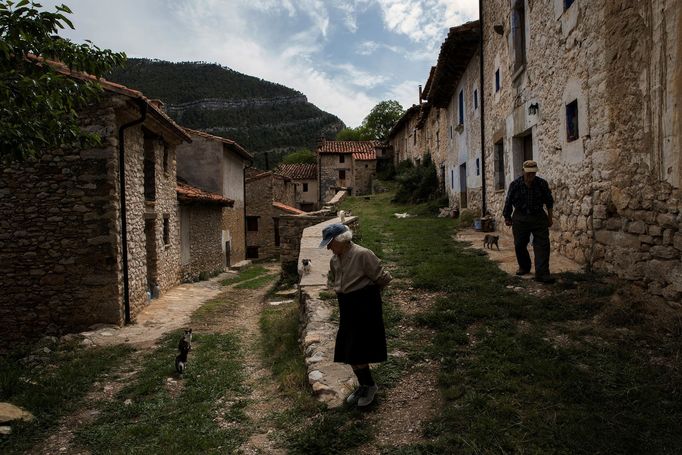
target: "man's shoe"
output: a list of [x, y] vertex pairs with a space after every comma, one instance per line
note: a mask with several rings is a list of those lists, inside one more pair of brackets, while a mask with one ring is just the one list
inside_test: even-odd
[[375, 395], [378, 389], [378, 387], [376, 384], [371, 386], [365, 386], [364, 394], [358, 398], [357, 405], [359, 407], [365, 407], [369, 405], [373, 402]]
[[529, 270], [519, 269], [518, 269], [515, 274], [518, 276], [522, 276], [527, 274], [531, 272]]
[[361, 385], [353, 391], [346, 399], [347, 404], [354, 404], [358, 401], [360, 397], [365, 395], [366, 394], [366, 390], [368, 386], [362, 385]]
[[555, 282], [556, 280], [552, 277], [549, 275], [540, 275], [542, 276], [537, 276], [535, 277], [535, 281], [545, 284], [551, 284]]

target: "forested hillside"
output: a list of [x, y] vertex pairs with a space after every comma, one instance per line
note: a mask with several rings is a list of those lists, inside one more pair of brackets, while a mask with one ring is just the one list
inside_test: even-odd
[[307, 101], [305, 95], [288, 87], [243, 74], [218, 65], [202, 62], [190, 62], [176, 63], [145, 59], [129, 59], [125, 66], [110, 73], [106, 78], [143, 92], [147, 97], [160, 99], [165, 103], [168, 114], [183, 126], [204, 131], [235, 140], [257, 157], [257, 164], [264, 165], [264, 152], [269, 152], [269, 164], [273, 165], [281, 154], [301, 148], [313, 148], [320, 135], [331, 138], [345, 125], [337, 117], [321, 110]]

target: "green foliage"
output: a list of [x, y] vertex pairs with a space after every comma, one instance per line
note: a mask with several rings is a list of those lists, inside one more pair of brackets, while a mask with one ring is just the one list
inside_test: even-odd
[[65, 5], [57, 6], [54, 12], [44, 11], [40, 4], [22, 0], [17, 3], [7, 0], [0, 0], [0, 159], [24, 159], [37, 155], [40, 151], [53, 148], [91, 146], [100, 143], [100, 138], [95, 134], [81, 130], [78, 123], [78, 113], [94, 101], [102, 88], [94, 81], [79, 81], [58, 72], [50, 64], [39, 64], [37, 57], [62, 62], [72, 70], [82, 71], [98, 77], [125, 61], [125, 54], [101, 49], [89, 41], [79, 45], [57, 36], [58, 31], [67, 27], [73, 29], [73, 25], [67, 17], [72, 11]]
[[315, 154], [309, 149], [303, 149], [298, 151], [291, 153], [283, 157], [282, 162], [284, 164], [316, 164], [317, 160]]
[[238, 275], [233, 277], [228, 278], [221, 281], [221, 285], [226, 286], [244, 281], [253, 279], [261, 276], [267, 274], [268, 271], [264, 266], [253, 265], [240, 271]]
[[364, 126], [360, 126], [356, 128], [347, 127], [338, 132], [336, 136], [336, 140], [341, 141], [365, 141], [374, 139]]
[[398, 101], [392, 100], [387, 100], [379, 103], [374, 107], [363, 121], [362, 127], [370, 138], [382, 141], [387, 141], [389, 132], [393, 126], [403, 114], [404, 110]]
[[398, 165], [399, 172], [395, 179], [398, 181], [398, 188], [393, 201], [400, 203], [421, 203], [440, 196], [440, 188], [437, 178], [437, 172], [434, 164], [429, 154], [425, 154], [423, 158], [418, 166], [409, 166], [403, 162]]
[[[201, 62], [187, 62], [177, 63], [145, 59], [129, 59], [124, 67], [113, 71], [108, 75], [109, 79], [144, 92], [149, 98], [157, 98], [168, 104], [169, 115], [181, 125], [234, 140], [255, 155], [255, 164], [260, 167], [265, 166], [264, 152], [268, 151], [268, 166], [271, 170], [285, 154], [305, 148], [313, 149], [321, 136], [331, 139], [344, 126], [341, 120], [309, 103], [303, 94], [287, 87], [243, 74], [216, 64]], [[208, 101], [214, 103], [211, 109], [205, 109], [201, 103]]]

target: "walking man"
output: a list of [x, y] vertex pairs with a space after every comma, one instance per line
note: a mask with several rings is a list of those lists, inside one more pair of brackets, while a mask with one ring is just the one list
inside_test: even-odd
[[[531, 259], [527, 247], [532, 233], [535, 261], [535, 280], [544, 283], [550, 283], [554, 282], [549, 269], [550, 252], [549, 229], [553, 223], [553, 198], [547, 181], [537, 176], [538, 168], [537, 163], [532, 160], [528, 160], [523, 163], [523, 175], [516, 179], [510, 184], [503, 211], [505, 224], [512, 227], [516, 256], [519, 267], [516, 275], [524, 275], [531, 272]], [[546, 206], [547, 212], [542, 208]]]

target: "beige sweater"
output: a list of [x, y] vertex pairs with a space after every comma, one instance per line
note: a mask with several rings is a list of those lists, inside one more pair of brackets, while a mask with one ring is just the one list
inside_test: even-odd
[[372, 251], [351, 242], [349, 250], [344, 253], [340, 256], [334, 255], [330, 261], [330, 267], [333, 274], [334, 281], [333, 286], [335, 291], [339, 293], [347, 293], [359, 290], [369, 285], [374, 284], [382, 288], [388, 284], [392, 279], [390, 273], [383, 268], [380, 261]]

